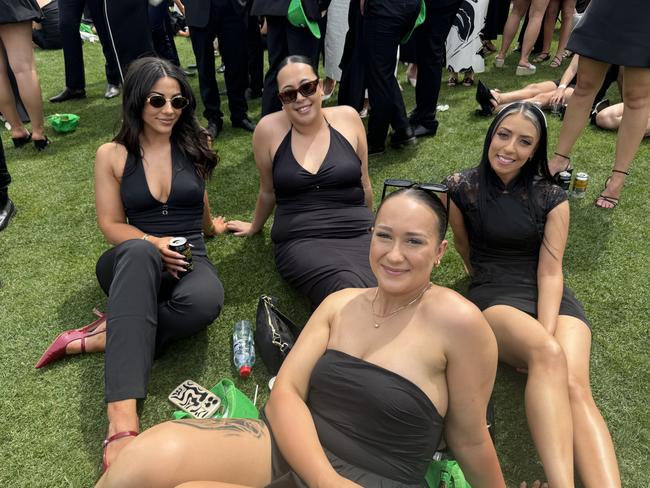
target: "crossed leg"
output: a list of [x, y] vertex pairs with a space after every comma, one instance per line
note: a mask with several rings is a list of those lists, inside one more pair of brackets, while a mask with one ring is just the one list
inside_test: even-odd
[[142, 433], [125, 447], [98, 483], [95, 488], [137, 488], [145, 486], [149, 488], [171, 488], [183, 484], [188, 487], [207, 486], [219, 488], [265, 487], [271, 480], [271, 443], [270, 434], [265, 424], [261, 420], [241, 419], [212, 419], [204, 420], [188, 419], [168, 422], [155, 426]]
[[573, 433], [571, 409], [569, 401], [567, 364], [564, 352], [557, 340], [533, 317], [513, 307], [504, 305], [495, 305], [483, 311], [497, 339], [500, 360], [515, 367], [524, 367], [528, 369], [528, 377], [525, 390], [525, 409], [532, 438], [542, 462], [550, 486], [559, 488], [574, 487], [573, 464]]

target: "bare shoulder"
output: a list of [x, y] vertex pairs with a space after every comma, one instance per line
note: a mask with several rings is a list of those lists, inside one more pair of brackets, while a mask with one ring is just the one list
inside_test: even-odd
[[366, 299], [370, 291], [368, 288], [348, 288], [334, 292], [327, 296], [319, 306], [318, 309], [322, 309], [326, 310], [330, 316], [335, 316], [349, 306]]
[[323, 108], [323, 112], [326, 117], [333, 120], [340, 120], [355, 121], [358, 119], [360, 122], [360, 117], [357, 111], [353, 107], [346, 105], [340, 105], [336, 106]]
[[277, 111], [263, 117], [257, 124], [254, 133], [254, 137], [259, 139], [260, 138], [269, 139], [278, 134], [286, 134], [291, 125], [284, 111]]
[[120, 172], [119, 167], [123, 169], [128, 153], [124, 145], [114, 142], [109, 142], [101, 145], [98, 149], [96, 153], [95, 165], [96, 169], [111, 169], [116, 173]]
[[435, 317], [437, 324], [446, 330], [454, 337], [463, 336], [467, 334], [473, 334], [481, 330], [489, 331], [489, 326], [480, 310], [472, 303], [467, 299], [455, 291], [448, 288], [434, 285], [431, 292], [427, 294], [422, 302], [423, 311], [427, 317]]

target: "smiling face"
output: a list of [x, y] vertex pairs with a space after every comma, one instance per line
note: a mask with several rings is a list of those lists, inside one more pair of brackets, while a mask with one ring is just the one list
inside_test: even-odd
[[170, 77], [163, 77], [158, 80], [147, 95], [147, 97], [154, 95], [161, 95], [167, 100], [164, 106], [157, 109], [145, 101], [142, 116], [145, 130], [148, 128], [158, 133], [171, 134], [172, 130], [182, 113], [182, 109], [174, 109], [169, 101], [175, 96], [181, 95], [181, 89], [178, 81]]
[[[322, 87], [319, 83], [314, 94], [309, 96], [305, 96], [298, 92], [295, 102], [284, 103], [282, 108], [294, 124], [307, 124], [312, 121], [318, 119], [320, 115], [321, 105]], [[277, 79], [278, 89], [281, 93], [287, 90], [296, 90], [301, 86], [318, 78], [313, 69], [309, 64], [301, 63], [289, 63], [278, 72]]]
[[387, 293], [395, 295], [409, 295], [422, 289], [429, 281], [432, 268], [442, 257], [447, 247], [447, 240], [440, 241], [438, 235], [438, 219], [433, 210], [424, 203], [406, 193], [386, 200], [381, 207], [376, 219], [370, 247], [370, 264], [381, 289]]
[[493, 170], [506, 185], [518, 175], [522, 168], [535, 153], [540, 138], [538, 130], [534, 123], [521, 112], [506, 116], [494, 132], [488, 151], [488, 159]]

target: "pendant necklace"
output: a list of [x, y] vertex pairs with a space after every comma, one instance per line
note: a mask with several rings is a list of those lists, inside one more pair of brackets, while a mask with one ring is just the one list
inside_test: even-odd
[[[373, 317], [374, 328], [378, 328], [384, 323], [401, 311], [407, 308], [415, 303], [420, 300], [426, 291], [432, 287], [433, 283], [429, 282], [428, 284], [423, 287], [416, 297], [406, 304], [399, 307], [395, 310], [387, 314], [383, 315], [376, 313], [374, 307], [378, 296], [379, 286], [377, 289], [371, 303], [371, 310]], [[376, 317], [384, 319], [385, 320], [379, 321], [375, 320], [375, 316]]]

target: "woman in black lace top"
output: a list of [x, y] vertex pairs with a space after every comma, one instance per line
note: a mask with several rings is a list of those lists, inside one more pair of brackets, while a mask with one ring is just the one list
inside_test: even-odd
[[482, 310], [497, 338], [500, 360], [515, 367], [529, 370], [525, 398], [526, 412], [532, 436], [551, 486], [574, 486], [574, 464], [585, 486], [620, 487], [619, 473], [611, 439], [606, 425], [592, 397], [589, 384], [589, 365], [591, 330], [581, 305], [563, 282], [562, 261], [569, 228], [569, 206], [565, 192], [553, 183], [547, 167], [547, 129], [543, 112], [532, 104], [519, 102], [506, 106], [489, 127], [480, 166], [449, 176], [446, 182], [450, 189], [450, 220], [456, 246], [472, 279], [468, 297]]

